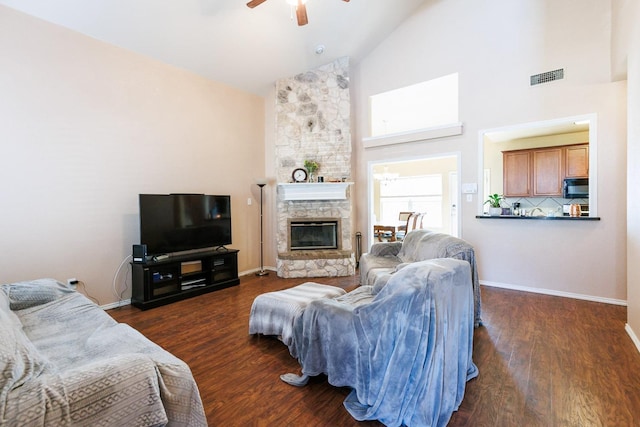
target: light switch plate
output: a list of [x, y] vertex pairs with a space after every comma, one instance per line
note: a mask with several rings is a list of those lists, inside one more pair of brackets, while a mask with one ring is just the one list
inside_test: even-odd
[[477, 183], [463, 183], [461, 189], [462, 187], [462, 193], [465, 194], [473, 194], [477, 193]]

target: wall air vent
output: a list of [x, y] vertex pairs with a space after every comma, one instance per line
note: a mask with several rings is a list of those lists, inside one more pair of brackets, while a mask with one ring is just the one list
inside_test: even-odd
[[562, 79], [564, 78], [564, 69], [559, 69], [550, 71], [530, 76], [530, 85], [532, 86], [549, 82]]

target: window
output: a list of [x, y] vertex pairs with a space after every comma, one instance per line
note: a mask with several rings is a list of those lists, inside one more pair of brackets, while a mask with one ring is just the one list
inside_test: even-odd
[[370, 97], [371, 133], [372, 137], [412, 131], [457, 123], [459, 119], [458, 114], [458, 73], [448, 75], [413, 85], [375, 95]]
[[410, 211], [427, 213], [423, 223], [425, 228], [441, 228], [443, 224], [442, 212], [443, 190], [442, 174], [420, 176], [404, 177], [380, 182], [380, 207], [381, 223], [388, 224], [397, 224], [399, 212]]

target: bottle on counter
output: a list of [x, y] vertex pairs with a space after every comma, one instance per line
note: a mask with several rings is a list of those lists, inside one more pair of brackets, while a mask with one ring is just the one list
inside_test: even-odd
[[573, 217], [580, 217], [581, 215], [581, 206], [578, 204], [571, 204], [570, 207], [570, 216]]
[[514, 202], [512, 206], [513, 208], [513, 215], [516, 216], [520, 216], [520, 203], [518, 202]]

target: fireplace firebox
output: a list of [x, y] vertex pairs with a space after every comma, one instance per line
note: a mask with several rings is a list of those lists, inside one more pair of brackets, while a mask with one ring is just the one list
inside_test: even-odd
[[339, 233], [339, 220], [327, 220], [321, 219], [319, 220], [289, 220], [289, 229], [290, 233], [289, 244], [291, 251], [300, 250], [316, 250], [339, 249], [338, 239]]

